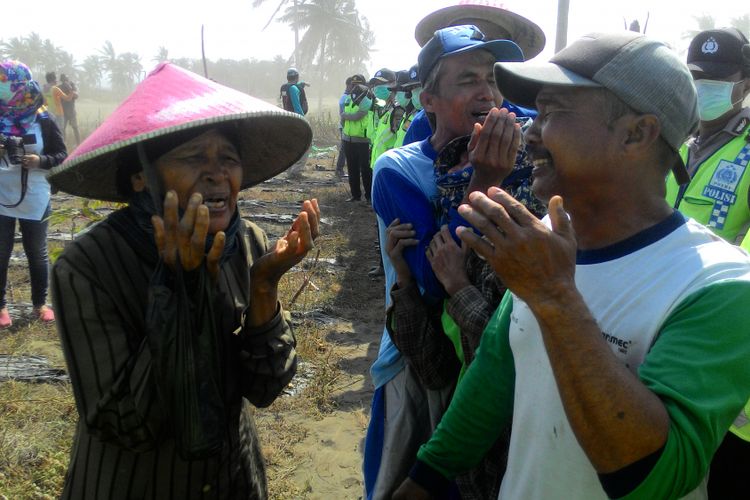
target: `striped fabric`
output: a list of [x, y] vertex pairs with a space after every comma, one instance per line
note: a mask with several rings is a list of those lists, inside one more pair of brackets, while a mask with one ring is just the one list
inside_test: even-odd
[[257, 406], [269, 405], [292, 378], [296, 370], [295, 341], [286, 314], [281, 310], [267, 325], [252, 329], [242, 326], [243, 312], [248, 305], [249, 265], [268, 249], [268, 239], [257, 226], [244, 220], [241, 232], [243, 248], [221, 267], [214, 307], [222, 335], [218, 338], [223, 384], [221, 390], [227, 416], [222, 449], [217, 455], [201, 460], [184, 460], [175, 449], [174, 426], [165, 416], [176, 412], [164, 407], [157, 394], [158, 381], [154, 375], [145, 322], [148, 292], [154, 269], [106, 219], [79, 238], [65, 250], [53, 268], [52, 291], [58, 327], [74, 391], [79, 419], [62, 499], [118, 499], [267, 498], [265, 471], [249, 402]]

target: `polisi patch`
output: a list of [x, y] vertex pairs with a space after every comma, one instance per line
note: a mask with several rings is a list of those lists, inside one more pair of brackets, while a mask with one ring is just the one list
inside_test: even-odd
[[740, 165], [724, 160], [722, 160], [716, 169], [709, 184], [704, 189], [704, 196], [727, 203], [733, 204], [737, 198], [734, 195], [738, 184], [746, 168], [745, 166]]

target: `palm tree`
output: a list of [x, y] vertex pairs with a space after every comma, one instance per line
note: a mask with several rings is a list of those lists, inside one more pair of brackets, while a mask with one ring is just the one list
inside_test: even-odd
[[306, 31], [299, 42], [299, 56], [301, 61], [310, 61], [316, 66], [319, 81], [323, 82], [331, 76], [329, 69], [336, 68], [348, 69], [360, 66], [369, 59], [369, 51], [375, 37], [370, 30], [365, 17], [361, 19], [353, 0], [311, 0], [298, 6], [296, 12], [290, 8], [279, 20]]
[[31, 58], [29, 49], [24, 38], [20, 37], [14, 37], [5, 42], [0, 43], [0, 52], [4, 58], [14, 59], [25, 62]]
[[114, 84], [114, 74], [118, 73], [118, 61], [116, 52], [111, 42], [107, 40], [99, 51], [100, 56], [99, 61], [104, 71], [109, 74], [110, 82]]
[[89, 55], [80, 66], [79, 82], [82, 86], [90, 91], [96, 88], [100, 87], [103, 74], [103, 69], [100, 57], [95, 55]]
[[691, 40], [699, 33], [706, 30], [714, 29], [716, 24], [715, 20], [712, 15], [704, 13], [693, 17], [697, 24], [697, 29], [693, 30], [687, 30], [682, 33], [682, 38], [687, 40]]
[[166, 61], [169, 59], [168, 55], [168, 51], [164, 46], [160, 46], [158, 50], [156, 55], [152, 58], [152, 62], [160, 63], [161, 62]]
[[750, 14], [747, 13], [742, 16], [736, 18], [732, 18], [731, 25], [741, 31], [746, 36], [750, 36]]
[[[299, 38], [299, 30], [297, 26], [293, 26], [295, 41], [293, 59], [293, 64], [297, 65], [299, 60], [298, 56]], [[280, 0], [280, 1], [273, 13], [266, 24], [261, 30], [265, 30], [274, 19], [283, 6], [289, 2], [289, 0]], [[306, 1], [304, 0], [292, 0], [291, 10], [296, 14], [298, 7]], [[252, 7], [257, 8], [263, 4], [266, 0], [253, 0]]]
[[32, 69], [32, 71], [38, 74], [45, 70], [43, 57], [45, 42], [38, 33], [33, 32], [24, 39], [28, 50], [28, 59], [22, 61], [25, 63]]

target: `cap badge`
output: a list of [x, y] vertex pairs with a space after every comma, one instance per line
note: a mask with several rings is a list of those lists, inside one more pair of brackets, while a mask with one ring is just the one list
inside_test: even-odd
[[410, 74], [410, 78], [412, 79], [416, 79], [417, 77], [417, 71], [412, 70]]
[[719, 45], [713, 37], [709, 37], [703, 44], [701, 48], [702, 53], [707, 54], [713, 54], [719, 51]]

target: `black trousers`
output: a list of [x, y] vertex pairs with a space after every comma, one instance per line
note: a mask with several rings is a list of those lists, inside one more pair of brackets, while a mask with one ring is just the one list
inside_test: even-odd
[[371, 197], [372, 173], [369, 163], [370, 156], [369, 149], [369, 143], [365, 142], [356, 142], [344, 141], [344, 150], [346, 159], [349, 183], [352, 197], [356, 199], [361, 199], [362, 195], [362, 190], [360, 187], [360, 177], [361, 175], [365, 198], [370, 201]]
[[738, 500], [747, 498], [748, 492], [748, 481], [746, 475], [750, 469], [750, 444], [728, 431], [723, 441], [714, 456], [710, 467], [708, 485], [708, 500]]
[[344, 171], [344, 168], [346, 164], [346, 159], [344, 151], [344, 142], [342, 138], [339, 145], [337, 161], [336, 166], [336, 174], [343, 175]]

